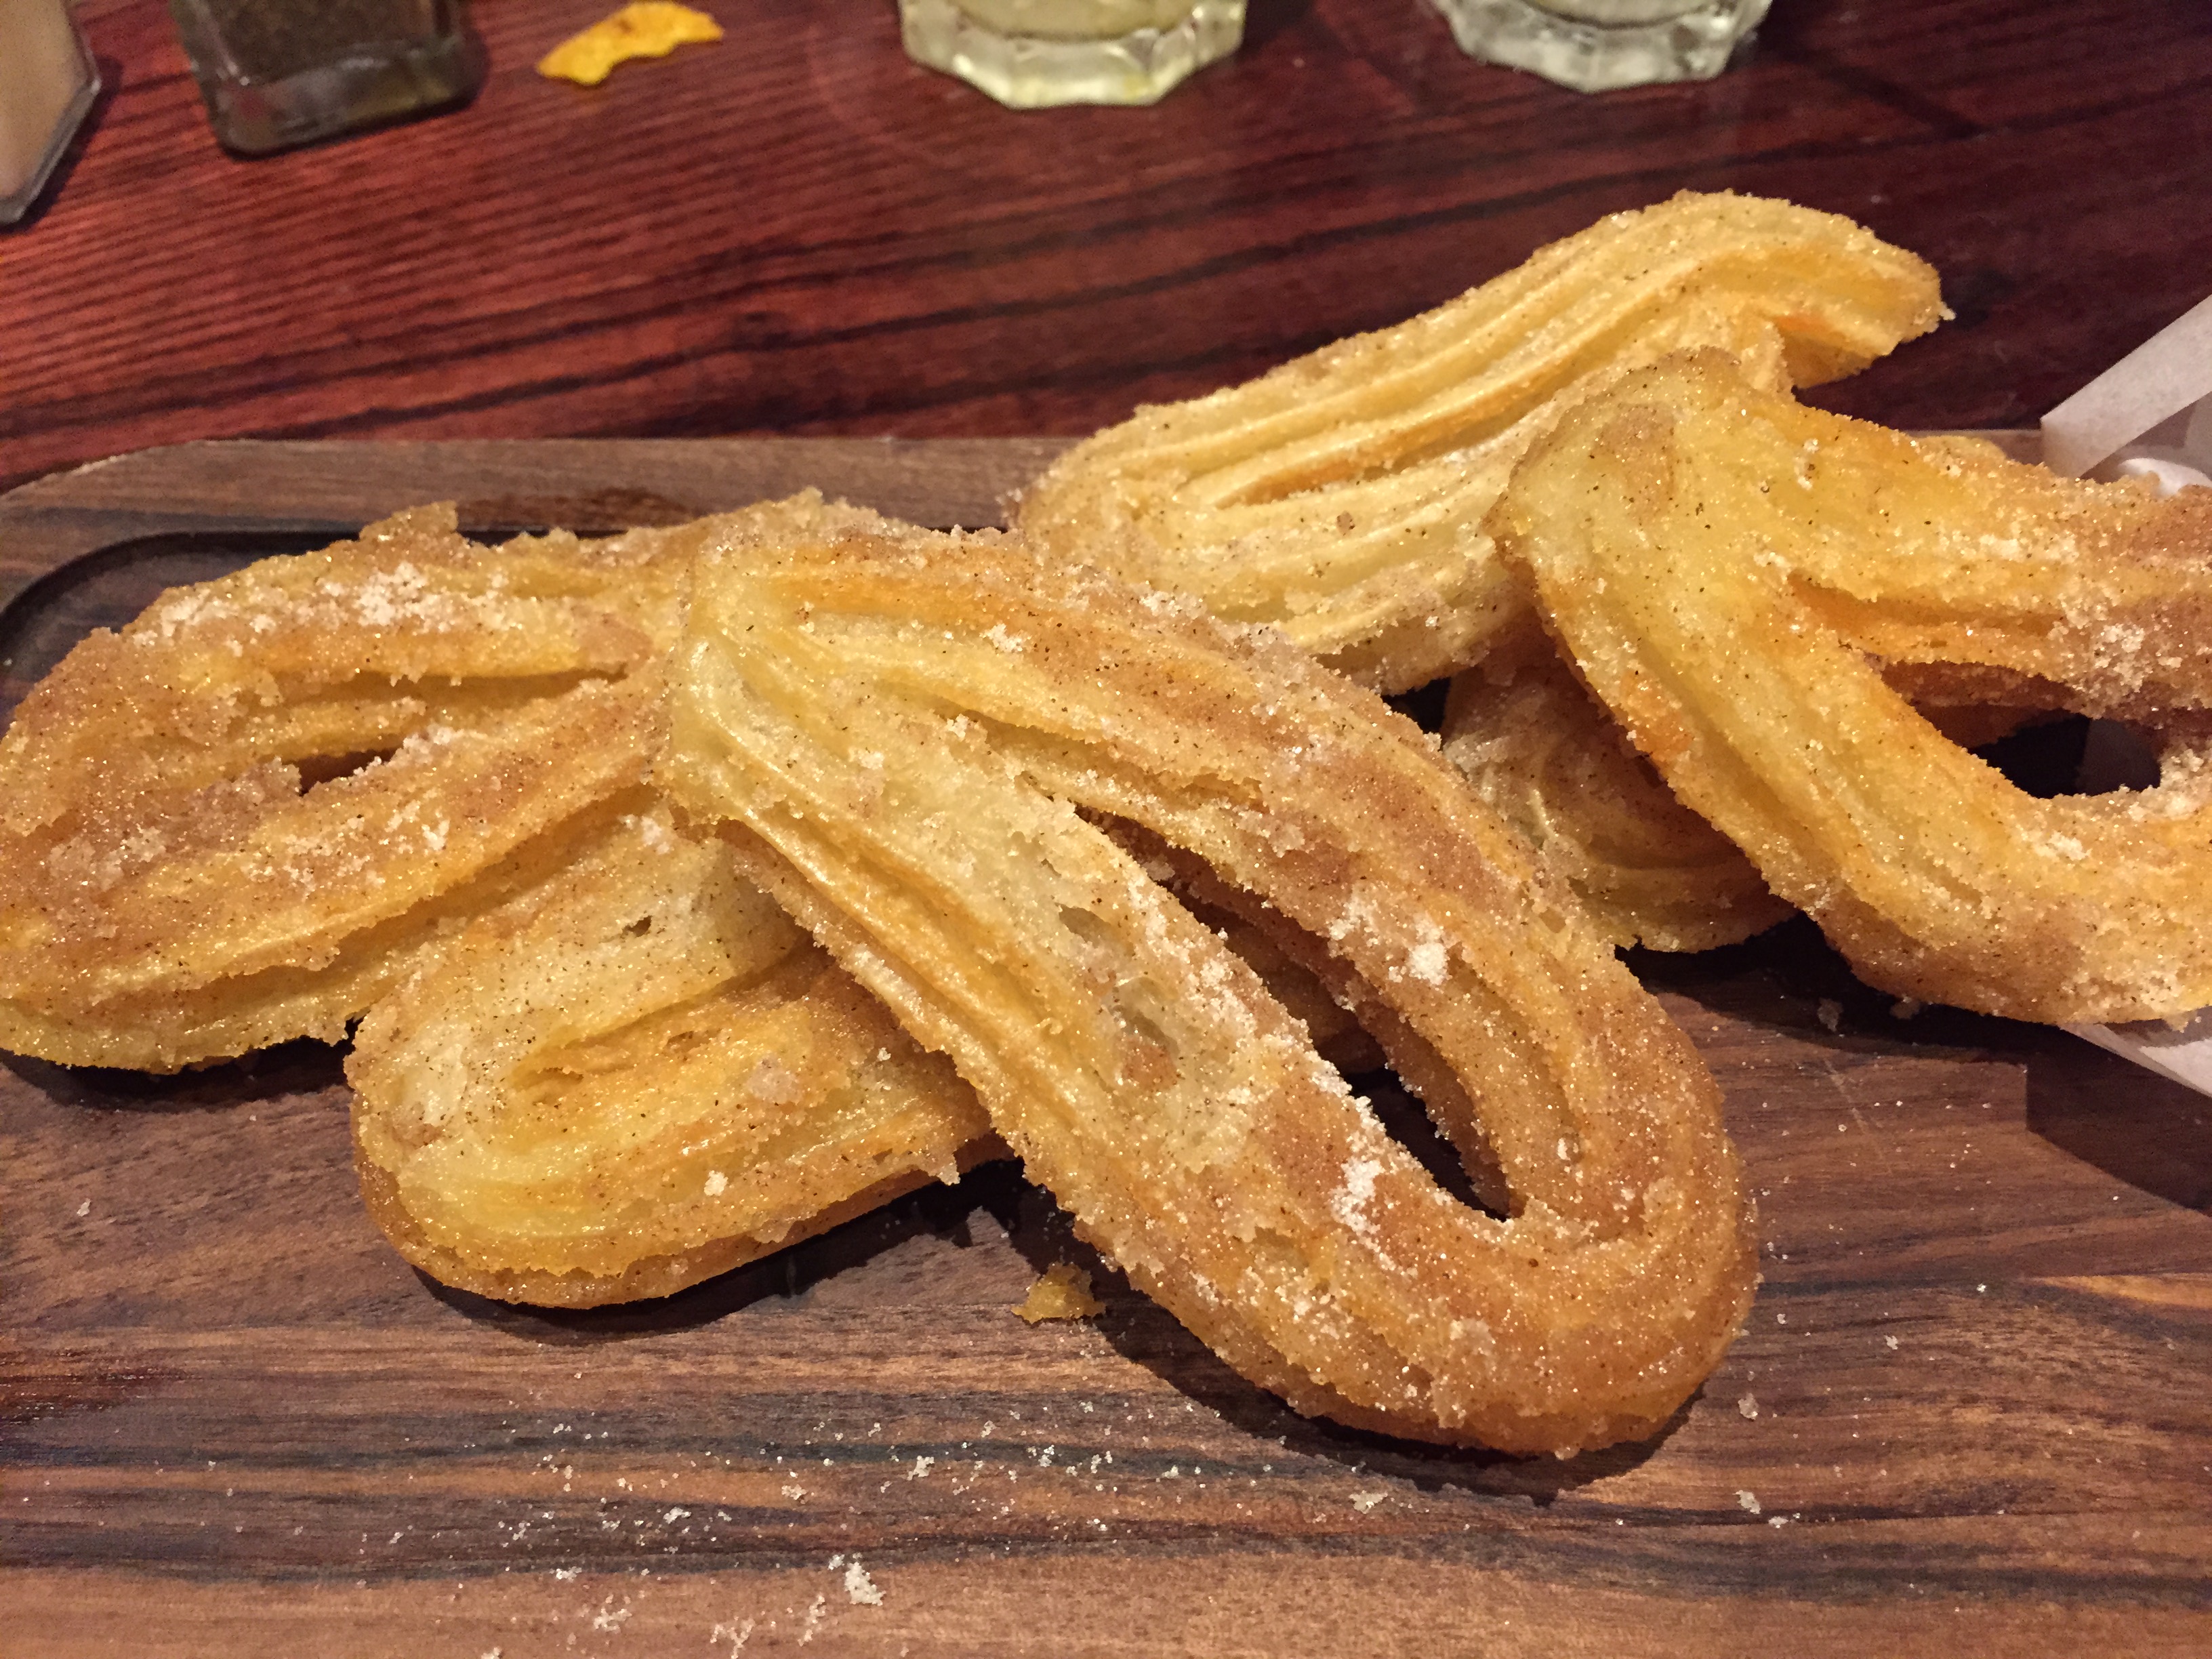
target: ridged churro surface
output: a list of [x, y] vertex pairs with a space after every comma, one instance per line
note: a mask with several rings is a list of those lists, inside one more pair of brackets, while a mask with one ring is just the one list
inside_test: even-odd
[[[1643, 371], [1571, 414], [1524, 461], [1491, 522], [1507, 556], [1530, 574], [1547, 621], [1578, 670], [1680, 798], [1742, 847], [1776, 892], [1810, 913], [1869, 983], [1915, 998], [2042, 1021], [2133, 1020], [2180, 1015], [2212, 1001], [2212, 490], [2187, 490], [2165, 501], [2137, 484], [2098, 484], [1823, 413], [1757, 387], [1720, 354], [1697, 354]], [[1893, 678], [1930, 702], [2069, 710], [2138, 722], [2164, 747], [2158, 787], [2095, 796], [2030, 797], [1917, 713]]]
[[817, 1231], [931, 1179], [952, 1180], [978, 1158], [1000, 1153], [978, 1103], [943, 1059], [923, 1052], [734, 866], [726, 848], [684, 832], [664, 803], [639, 814], [521, 905], [472, 926], [422, 975], [377, 1005], [362, 1022], [349, 1059], [357, 1166], [372, 1213], [408, 1259], [447, 1284], [508, 1300], [576, 1307], [665, 1294]]
[[1110, 568], [1134, 580], [1197, 595], [1223, 617], [1272, 623], [1340, 669], [1385, 690], [1402, 690], [1470, 662], [1526, 613], [1526, 601], [1496, 557], [1482, 523], [1518, 458], [1562, 411], [1627, 371], [1684, 348], [1712, 345], [1736, 354], [1763, 386], [1808, 386], [1849, 374], [1934, 326], [1942, 312], [1934, 271], [1841, 217], [1761, 198], [1684, 193], [1650, 209], [1613, 215], [1446, 305], [1392, 328], [1340, 341], [1247, 384], [1182, 404], [1149, 408], [1069, 451], [1025, 494], [1018, 526], [1048, 556]]
[[1615, 944], [1674, 951], [1703, 951], [1747, 939], [1791, 915], [1735, 844], [1676, 799], [1601, 704], [1593, 701], [1546, 638], [1531, 628], [1454, 679], [1442, 726], [1444, 751], [1481, 796], [1565, 878], [1598, 927]]
[[530, 890], [639, 802], [660, 715], [653, 665], [677, 623], [685, 550], [672, 532], [645, 532], [599, 544], [557, 535], [487, 550], [455, 534], [451, 510], [428, 507], [386, 520], [321, 553], [262, 562], [222, 580], [168, 592], [124, 630], [88, 637], [25, 700], [0, 744], [0, 1046], [60, 1061], [169, 1070], [303, 1035], [337, 1039], [351, 1019], [466, 921]]
[[[732, 537], [704, 553], [672, 692], [671, 746], [656, 777], [695, 818], [717, 818], [757, 877], [921, 1041], [953, 1058], [1009, 1144], [1120, 1266], [1240, 1370], [1307, 1411], [1417, 1437], [1561, 1453], [1652, 1431], [1687, 1397], [1735, 1332], [1753, 1281], [1747, 1206], [1711, 1081], [1687, 1044], [1548, 877], [1415, 728], [1274, 634], [1224, 626], [1193, 601], [1063, 573], [999, 538], [950, 538], [890, 526], [799, 542]], [[1451, 1200], [1381, 1127], [1249, 969], [1084, 811], [1131, 822], [1187, 850], [1317, 937], [1439, 1056], [1453, 1089], [1430, 1091], [1431, 1109], [1472, 1159], [1502, 1172], [1511, 1214], [1493, 1218]]]

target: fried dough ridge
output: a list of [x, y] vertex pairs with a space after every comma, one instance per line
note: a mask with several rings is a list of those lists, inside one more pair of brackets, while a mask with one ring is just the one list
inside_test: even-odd
[[690, 833], [658, 799], [519, 905], [477, 923], [414, 981], [378, 1003], [362, 1021], [349, 1058], [356, 1166], [371, 1212], [404, 1256], [444, 1283], [501, 1299], [574, 1308], [667, 1294], [817, 1233], [913, 1188], [1002, 1154], [978, 1102], [941, 1057], [927, 1054], [738, 871], [726, 848]]
[[1595, 702], [1534, 625], [1453, 679], [1441, 729], [1444, 751], [1482, 799], [1510, 823], [1568, 883], [1595, 923], [1614, 945], [1674, 951], [1702, 951], [1747, 939], [1793, 914], [1735, 846], [1674, 797], [1600, 703]]
[[[2135, 485], [2094, 483], [1814, 410], [1753, 385], [1722, 355], [1670, 358], [1582, 406], [1530, 451], [1491, 521], [1503, 551], [1530, 575], [1547, 622], [1578, 671], [1678, 796], [1741, 846], [1777, 893], [1809, 912], [1868, 983], [1907, 996], [2036, 1021], [2119, 1021], [2172, 1017], [2212, 1002], [2212, 944], [2199, 924], [2212, 894], [2212, 490], [2187, 490], [2166, 501]], [[1890, 679], [1923, 696], [1945, 687], [2146, 724], [2164, 746], [2156, 788], [2039, 800], [1945, 737]]]
[[[1418, 1438], [1564, 1453], [1652, 1431], [1681, 1404], [1734, 1335], [1753, 1284], [1747, 1206], [1712, 1083], [1685, 1040], [1425, 738], [1276, 635], [1223, 625], [1191, 601], [1061, 571], [1001, 538], [943, 538], [883, 523], [874, 530], [795, 542], [731, 536], [704, 553], [672, 687], [671, 741], [655, 777], [696, 819], [726, 819], [726, 838], [763, 884], [925, 1044], [951, 1054], [1004, 1137], [1099, 1247], [1240, 1371], [1308, 1412]], [[1516, 1209], [1503, 1221], [1456, 1204], [1386, 1134], [1252, 973], [1078, 808], [1126, 817], [1202, 857], [1329, 943], [1452, 1066], [1503, 1171]]]
[[168, 592], [125, 629], [87, 638], [26, 699], [0, 744], [0, 1044], [64, 1062], [171, 1071], [305, 1034], [330, 1039], [469, 919], [525, 888], [604, 826], [615, 798], [641, 788], [661, 714], [654, 668], [679, 617], [687, 550], [674, 532], [643, 532], [593, 544], [556, 534], [486, 549], [456, 534], [451, 507], [403, 513], [320, 553], [264, 561], [216, 581]]
[[1759, 198], [1684, 193], [1652, 208], [1613, 215], [1455, 300], [1395, 327], [1340, 341], [1249, 383], [1186, 403], [1148, 408], [1068, 451], [1024, 495], [1018, 526], [1048, 554], [1200, 598], [1224, 618], [1271, 623], [1343, 672], [1386, 691], [1403, 690], [1473, 661], [1528, 611], [1525, 598], [1497, 558], [1481, 524], [1518, 458], [1562, 410], [1632, 368], [1689, 346], [1719, 346], [1746, 360], [1762, 385], [1808, 386], [1849, 374], [1933, 326], [1943, 313], [1934, 270], [1844, 218]]

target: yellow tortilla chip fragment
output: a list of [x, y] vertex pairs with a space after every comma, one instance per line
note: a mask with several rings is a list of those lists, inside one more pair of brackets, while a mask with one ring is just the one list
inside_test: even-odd
[[1059, 1262], [1048, 1269], [1032, 1285], [1024, 1303], [1015, 1310], [1019, 1317], [1032, 1324], [1050, 1320], [1079, 1319], [1101, 1313], [1104, 1304], [1093, 1295], [1088, 1273], [1069, 1264]]
[[611, 16], [561, 43], [535, 66], [542, 76], [590, 87], [603, 82], [617, 64], [633, 58], [665, 57], [682, 44], [716, 42], [724, 36], [720, 26], [708, 14], [665, 0], [636, 0]]

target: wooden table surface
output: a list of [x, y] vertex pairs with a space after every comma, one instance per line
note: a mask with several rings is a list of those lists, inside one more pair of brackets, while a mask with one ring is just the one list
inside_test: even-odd
[[[1029, 1328], [1009, 1311], [1044, 1264], [1089, 1260], [1052, 1206], [1000, 1167], [659, 1305], [593, 1315], [536, 1315], [437, 1290], [383, 1246], [352, 1190], [337, 1059], [309, 1045], [167, 1083], [0, 1061], [0, 1652], [17, 1656], [823, 1654], [2204, 1654], [2212, 1643], [2212, 1105], [2057, 1034], [1935, 1010], [1900, 1021], [1800, 927], [1715, 956], [1637, 963], [1721, 1077], [1760, 1203], [1764, 1285], [1749, 1328], [1705, 1391], [1654, 1443], [1558, 1464], [1436, 1452], [1304, 1422], [1250, 1389], [1110, 1275], [1101, 1319]], [[975, 520], [1049, 445], [453, 445], [449, 440], [1071, 434], [1444, 299], [1600, 215], [1690, 186], [1767, 191], [1850, 214], [1938, 264], [1956, 319], [1820, 401], [1906, 426], [2021, 426], [2212, 288], [2212, 36], [2193, 3], [1938, 0], [1906, 8], [1789, 0], [1721, 81], [1583, 98], [1464, 59], [1419, 0], [1255, 0], [1246, 51], [1152, 110], [1012, 114], [901, 58], [889, 1], [708, 0], [729, 36], [585, 91], [538, 81], [532, 59], [612, 0], [477, 0], [492, 78], [464, 113], [251, 164], [216, 149], [160, 3], [90, 0], [80, 9], [112, 89], [58, 197], [0, 245], [0, 486], [143, 447], [245, 436], [310, 441], [173, 451], [33, 485], [0, 503], [0, 713], [72, 635], [182, 580], [429, 495], [460, 498], [479, 526], [654, 517], [814, 482], [918, 517]]]
[[1825, 400], [1908, 427], [2032, 425], [2044, 410], [2212, 289], [2212, 35], [2195, 0], [1780, 0], [1742, 63], [1713, 82], [1583, 97], [1465, 58], [1423, 0], [1253, 0], [1246, 49], [1152, 109], [1013, 113], [902, 57], [891, 0], [707, 0], [728, 36], [582, 89], [537, 77], [534, 58], [612, 0], [477, 0], [490, 79], [466, 112], [271, 160], [235, 161], [216, 147], [161, 0], [87, 0], [79, 9], [112, 91], [59, 191], [33, 222], [0, 238], [0, 484], [133, 447], [208, 438], [1077, 434], [1441, 301], [1599, 216], [1689, 187], [1771, 192], [1853, 216], [1939, 265], [1956, 320]]

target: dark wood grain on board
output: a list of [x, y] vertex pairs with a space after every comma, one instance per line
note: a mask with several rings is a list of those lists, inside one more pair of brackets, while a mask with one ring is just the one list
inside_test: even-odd
[[[584, 1314], [516, 1310], [444, 1290], [404, 1267], [364, 1216], [353, 1184], [338, 1053], [301, 1043], [173, 1080], [77, 1072], [0, 1056], [0, 1646], [13, 1658], [198, 1656], [1045, 1655], [2176, 1655], [2211, 1649], [2212, 1103], [2057, 1033], [1936, 1009], [1903, 1018], [1797, 924], [1734, 951], [1636, 963], [1714, 1067], [1759, 1202], [1763, 1285], [1746, 1332], [1699, 1395], [1653, 1441], [1560, 1462], [1435, 1450], [1304, 1421], [1243, 1382], [1072, 1238], [1066, 1218], [1007, 1165], [993, 1166], [665, 1302]], [[823, 445], [209, 447], [143, 456], [0, 499], [0, 546], [69, 532], [100, 547], [192, 544], [209, 568], [279, 538], [441, 493], [499, 504], [491, 520], [544, 521], [606, 495], [711, 507], [802, 481], [948, 523], [1019, 484], [1050, 447]], [[27, 638], [27, 614], [79, 594], [70, 627], [129, 614], [131, 557], [94, 553], [87, 585], [34, 584], [0, 619]], [[1012, 1311], [1042, 1268], [1065, 1259], [1092, 1268], [1108, 1307], [1094, 1321], [1027, 1327]]]
[[1956, 319], [1831, 397], [1836, 406], [1910, 426], [2021, 426], [2205, 295], [2212, 262], [2212, 39], [2197, 7], [2166, 0], [1782, 1], [1732, 70], [1711, 82], [1582, 96], [1465, 58], [1424, 0], [1254, 0], [1245, 49], [1152, 109], [1013, 113], [901, 55], [892, 0], [752, 0], [713, 6], [728, 36], [582, 89], [538, 78], [532, 61], [610, 0], [485, 0], [475, 9], [492, 67], [483, 94], [465, 112], [266, 161], [228, 158], [210, 134], [161, 0], [85, 0], [80, 9], [112, 91], [60, 190], [0, 256], [0, 485], [127, 449], [215, 438], [1079, 434], [1124, 416], [1136, 402], [1190, 396], [1443, 301], [1603, 215], [1692, 187], [1772, 193], [1851, 216], [1939, 265]]

